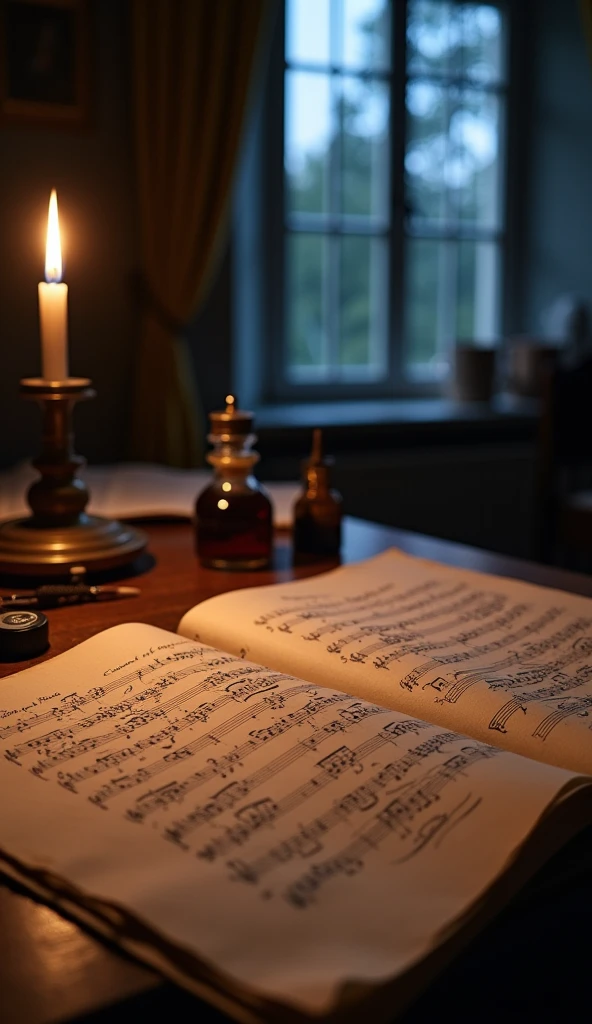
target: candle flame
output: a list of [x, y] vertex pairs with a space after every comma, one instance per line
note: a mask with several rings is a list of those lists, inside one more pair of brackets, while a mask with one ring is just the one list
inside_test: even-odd
[[57, 282], [61, 281], [62, 275], [62, 262], [57, 197], [55, 188], [51, 193], [49, 203], [45, 267], [45, 277], [47, 282]]

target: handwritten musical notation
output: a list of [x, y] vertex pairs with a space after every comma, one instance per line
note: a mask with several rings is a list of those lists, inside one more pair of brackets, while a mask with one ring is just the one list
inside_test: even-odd
[[484, 767], [500, 753], [495, 748], [336, 691], [318, 686], [191, 642], [177, 640], [162, 652], [149, 651], [101, 669], [103, 684], [62, 694], [54, 690], [25, 707], [5, 712], [0, 722], [0, 749], [6, 764], [95, 808], [97, 814], [115, 815], [125, 829], [147, 828], [181, 856], [193, 857], [207, 870], [224, 870], [230, 880], [298, 912], [315, 903], [332, 879], [354, 877], [386, 857], [390, 871], [416, 857], [432, 853], [487, 800], [480, 785]]
[[[297, 652], [300, 672], [321, 685], [329, 678], [342, 689], [444, 725], [541, 760], [592, 773], [592, 743], [588, 730], [592, 728], [592, 604], [587, 600], [508, 580], [487, 577], [388, 553], [362, 567], [350, 566], [334, 574], [334, 587], [328, 578], [302, 581], [278, 589], [265, 588], [252, 592], [247, 623], [250, 656], [270, 666], [286, 666]], [[209, 630], [201, 623], [205, 639]]]

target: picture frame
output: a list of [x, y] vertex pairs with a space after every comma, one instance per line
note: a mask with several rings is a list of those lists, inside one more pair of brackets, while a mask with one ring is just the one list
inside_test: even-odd
[[90, 93], [88, 0], [3, 0], [0, 4], [0, 122], [70, 128], [82, 127], [88, 122]]

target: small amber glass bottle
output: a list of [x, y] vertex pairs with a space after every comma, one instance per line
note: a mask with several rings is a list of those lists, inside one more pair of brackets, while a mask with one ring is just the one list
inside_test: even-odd
[[329, 487], [329, 461], [323, 457], [322, 444], [322, 431], [316, 428], [313, 432], [313, 441], [311, 457], [303, 463], [304, 490], [294, 505], [294, 529], [293, 544], [295, 560], [306, 560], [317, 557], [336, 557], [339, 553], [341, 542], [342, 499], [339, 492]]
[[210, 413], [211, 433], [207, 436], [214, 449], [206, 457], [214, 469], [214, 479], [198, 496], [195, 509], [196, 552], [201, 564], [207, 567], [230, 570], [239, 569], [245, 570], [263, 568], [270, 563], [272, 548], [272, 509], [270, 499], [251, 472], [260, 455], [251, 448], [257, 437], [252, 431], [253, 414], [237, 409], [234, 396], [226, 396], [226, 410]]

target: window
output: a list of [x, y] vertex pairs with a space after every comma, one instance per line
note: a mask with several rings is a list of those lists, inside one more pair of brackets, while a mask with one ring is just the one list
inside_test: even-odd
[[407, 209], [404, 246], [404, 366], [410, 379], [440, 371], [450, 345], [456, 339], [493, 343], [499, 334], [501, 265], [503, 238], [503, 151], [505, 110], [504, 81], [504, 27], [501, 10], [486, 4], [454, 4], [422, 0], [414, 0], [408, 6], [406, 40], [405, 151], [404, 168]]
[[504, 200], [507, 14], [500, 4], [429, 0], [286, 0], [283, 30], [283, 101], [275, 101], [276, 119], [270, 137], [283, 149], [283, 182], [267, 205], [272, 216], [272, 292], [276, 307], [274, 341], [281, 337], [272, 386], [277, 396], [411, 393], [441, 379], [451, 345], [459, 338], [492, 345], [499, 335], [504, 228]]

